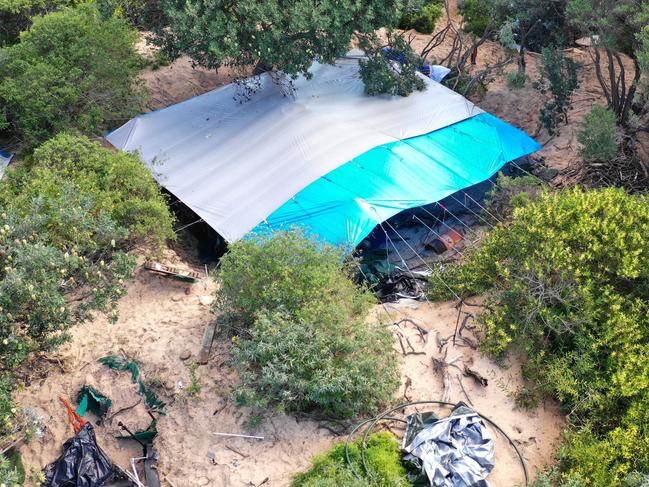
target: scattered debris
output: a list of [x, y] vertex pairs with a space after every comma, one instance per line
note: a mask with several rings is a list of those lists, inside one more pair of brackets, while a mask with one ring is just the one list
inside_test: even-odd
[[213, 465], [216, 465], [216, 455], [214, 452], [210, 451], [207, 452], [207, 457]]
[[210, 352], [218, 324], [219, 323], [215, 320], [209, 323], [205, 329], [203, 337], [202, 345], [197, 358], [197, 363], [203, 365], [208, 362]]
[[150, 271], [154, 272], [177, 279], [188, 282], [198, 282], [202, 280], [204, 276], [195, 271], [187, 270], [161, 264], [157, 262], [148, 261], [144, 263], [144, 268]]

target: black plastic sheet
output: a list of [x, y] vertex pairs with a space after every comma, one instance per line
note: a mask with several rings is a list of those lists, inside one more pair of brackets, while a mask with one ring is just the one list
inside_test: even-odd
[[107, 456], [97, 444], [93, 427], [90, 423], [86, 423], [78, 434], [64, 443], [64, 451], [59, 459], [45, 467], [44, 471], [46, 479], [42, 487], [102, 487], [113, 480], [116, 476], [115, 468]]

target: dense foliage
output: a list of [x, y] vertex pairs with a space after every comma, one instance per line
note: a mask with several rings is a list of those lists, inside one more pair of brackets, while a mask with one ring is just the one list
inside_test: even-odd
[[228, 66], [239, 68], [253, 68], [258, 71], [277, 70], [292, 76], [302, 73], [308, 76], [308, 69], [316, 58], [322, 63], [330, 63], [347, 52], [352, 36], [356, 33], [373, 33], [377, 28], [396, 24], [399, 2], [395, 0], [371, 0], [360, 2], [356, 0], [297, 0], [283, 1], [275, 0], [260, 2], [256, 0], [164, 0], [163, 8], [169, 20], [169, 29], [159, 29], [159, 40], [170, 55], [186, 54], [199, 64], [209, 68]]
[[525, 348], [529, 357], [525, 372], [541, 390], [553, 395], [565, 405], [574, 429], [558, 453], [563, 479], [581, 479], [585, 485], [600, 487], [620, 485], [625, 476], [635, 470], [649, 471], [649, 435], [647, 414], [649, 403], [649, 273], [649, 205], [646, 197], [629, 195], [614, 189], [591, 191], [572, 189], [557, 194], [543, 193], [535, 198], [522, 198], [509, 224], [495, 228], [483, 241], [483, 245], [468, 255], [463, 265], [447, 268], [443, 277], [460, 293], [486, 293], [485, 310], [480, 317], [485, 331], [484, 350], [496, 355], [504, 354], [514, 343]]
[[384, 432], [372, 434], [368, 438], [366, 449], [366, 461], [369, 472], [365, 471], [362, 465], [360, 448], [361, 440], [349, 445], [349, 455], [353, 470], [346, 461], [344, 444], [338, 444], [334, 446], [327, 452], [319, 456], [314, 460], [313, 465], [307, 472], [297, 475], [292, 483], [292, 487], [406, 487], [413, 485], [407, 480], [405, 469], [401, 462], [402, 454], [396, 439], [391, 433]]
[[395, 96], [407, 96], [414, 91], [422, 91], [427, 87], [418, 69], [423, 65], [423, 61], [413, 50], [406, 40], [401, 36], [389, 34], [387, 46], [374, 35], [363, 38], [360, 44], [369, 59], [359, 61], [360, 67], [359, 73], [364, 84], [366, 93], [373, 96], [385, 94]]
[[420, 33], [431, 34], [434, 30], [437, 22], [442, 16], [444, 9], [444, 2], [439, 0], [427, 1], [421, 3], [417, 2], [417, 5], [406, 5], [399, 21], [399, 29], [414, 29]]
[[26, 146], [34, 146], [57, 132], [74, 129], [89, 134], [94, 134], [129, 118], [141, 108], [143, 91], [137, 79], [142, 62], [134, 47], [138, 35], [123, 19], [111, 18], [104, 20], [93, 6], [85, 5], [35, 18], [30, 30], [22, 34], [18, 44], [0, 50], [0, 130], [4, 129], [17, 136]]
[[71, 4], [70, 0], [0, 0], [0, 47], [10, 45], [18, 41], [20, 32], [28, 29], [31, 24], [31, 20], [34, 16], [41, 15], [60, 9]]
[[581, 153], [582, 157], [588, 162], [606, 162], [616, 157], [619, 151], [618, 132], [616, 125], [616, 116], [610, 109], [596, 104], [584, 118], [583, 126], [581, 130], [578, 134], [578, 141], [582, 144]]
[[373, 301], [371, 294], [351, 282], [349, 269], [342, 263], [343, 253], [337, 249], [304, 236], [299, 231], [275, 232], [272, 236], [240, 241], [232, 245], [228, 254], [222, 259], [220, 273], [221, 283], [217, 303], [218, 310], [238, 310], [238, 315], [229, 317], [239, 333], [233, 337], [233, 357], [243, 382], [237, 394], [239, 402], [264, 408], [269, 406], [292, 411], [318, 411], [327, 415], [348, 417], [375, 411], [390, 398], [399, 383], [392, 335], [384, 326], [368, 323], [365, 318]]
[[[0, 200], [18, 210], [24, 215], [28, 215], [33, 202], [39, 199], [47, 199], [50, 205], [64, 197], [62, 189], [69, 186], [78, 190], [78, 195], [69, 197], [80, 201], [85, 198], [90, 202], [94, 214], [108, 217], [121, 226], [128, 229], [128, 244], [147, 244], [159, 250], [167, 239], [173, 239], [172, 218], [165, 201], [149, 170], [136, 155], [106, 149], [84, 137], [61, 133], [36, 149], [31, 157], [7, 181], [5, 191], [0, 194]], [[73, 230], [63, 216], [57, 213], [47, 205], [40, 214], [47, 218], [49, 238], [63, 245], [90, 245], [91, 239], [79, 229]]]

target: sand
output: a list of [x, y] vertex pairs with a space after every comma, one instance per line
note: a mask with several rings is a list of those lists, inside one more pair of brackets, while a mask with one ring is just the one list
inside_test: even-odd
[[[313, 456], [345, 436], [336, 436], [321, 423], [308, 418], [274, 414], [267, 415], [257, 427], [249, 427], [252, 411], [234, 405], [231, 392], [238, 378], [228, 365], [228, 340], [221, 338], [216, 339], [208, 364], [197, 368], [201, 391], [196, 397], [188, 398], [183, 391], [189, 382], [189, 367], [180, 357], [187, 350], [195, 357], [200, 348], [204, 328], [214, 318], [209, 305], [216, 284], [211, 281], [189, 284], [158, 276], [140, 268], [121, 303], [119, 320], [114, 326], [101, 317], [73, 330], [73, 340], [48, 357], [47, 365], [34, 368], [34, 379], [15, 395], [19, 404], [37, 409], [46, 419], [45, 435], [20, 448], [27, 470], [37, 471], [59, 455], [64, 441], [73, 435], [65, 411], [58, 401], [59, 394], [73, 400], [82, 384], [91, 384], [115, 401], [109, 415], [126, 406], [136, 406], [95, 427], [99, 443], [115, 463], [127, 469], [131, 457], [140, 456], [142, 450], [132, 440], [116, 440], [117, 422], [122, 421], [132, 429], [145, 428], [150, 420], [127, 373], [112, 371], [97, 362], [98, 358], [111, 353], [122, 354], [139, 362], [145, 381], [158, 385], [156, 390], [167, 403], [167, 415], [159, 417], [156, 445], [160, 455], [159, 472], [167, 486], [247, 486], [258, 485], [287, 486], [294, 474], [308, 467]], [[484, 388], [468, 377], [463, 379], [463, 385], [476, 409], [496, 421], [520, 446], [531, 471], [550, 463], [564, 420], [556, 404], [548, 400], [532, 413], [515, 409], [511, 393], [522, 384], [519, 361], [515, 356], [508, 368], [501, 368], [469, 348], [449, 346], [448, 359], [458, 356], [490, 380]], [[388, 306], [391, 321], [409, 317], [431, 332], [428, 344], [422, 344], [414, 327], [403, 326], [399, 329], [423, 355], [404, 356], [402, 372], [403, 385], [395, 400], [402, 401], [405, 383], [411, 382], [407, 395], [410, 400], [439, 399], [443, 391], [441, 375], [432, 368], [432, 356], [439, 356], [434, 334], [452, 335], [458, 315], [453, 303], [434, 304], [406, 301]], [[521, 468], [511, 449], [502, 439], [497, 439], [497, 467], [490, 478], [494, 486], [516, 486], [522, 479]], [[212, 432], [244, 433], [264, 436], [264, 440], [217, 438]], [[169, 250], [164, 260], [177, 266], [191, 266]], [[457, 385], [451, 393], [451, 401], [467, 400]], [[385, 308], [377, 306], [376, 317], [388, 322]], [[216, 465], [207, 457], [214, 453]], [[396, 340], [394, 349], [402, 353]]]

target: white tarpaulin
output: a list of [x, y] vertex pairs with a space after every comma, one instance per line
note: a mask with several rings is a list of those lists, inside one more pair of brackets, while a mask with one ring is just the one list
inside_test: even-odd
[[126, 151], [139, 151], [159, 182], [194, 211], [229, 242], [239, 239], [309, 184], [359, 155], [381, 144], [425, 134], [477, 115], [482, 111], [460, 95], [427, 78], [427, 90], [404, 97], [371, 97], [364, 94], [364, 86], [358, 75], [358, 60], [342, 59], [335, 66], [314, 64], [312, 80], [300, 78], [294, 82], [295, 97], [284, 96], [268, 75], [261, 75], [261, 86], [251, 100], [243, 103], [236, 99], [237, 85], [229, 85], [170, 107], [137, 117], [108, 135], [107, 139], [117, 148]]

